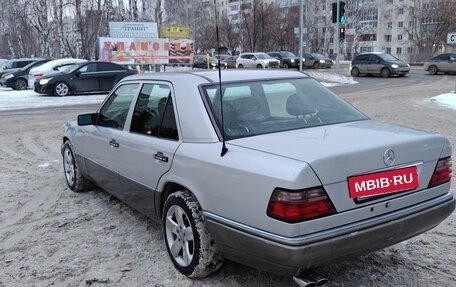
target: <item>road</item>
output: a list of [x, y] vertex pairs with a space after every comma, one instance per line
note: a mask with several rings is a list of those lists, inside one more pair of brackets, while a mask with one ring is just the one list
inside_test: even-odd
[[[217, 273], [205, 280], [190, 280], [176, 272], [166, 254], [159, 224], [151, 222], [104, 192], [96, 189], [86, 193], [72, 193], [66, 187], [62, 169], [60, 150], [62, 126], [65, 121], [79, 114], [95, 111], [96, 105], [0, 112], [1, 131], [0, 136], [0, 263], [0, 286], [128, 286], [183, 287], [224, 286], [235, 287], [272, 286], [276, 287], [295, 286], [291, 279], [262, 272], [229, 262]], [[371, 286], [381, 287], [400, 286], [453, 286], [456, 281], [456, 242], [453, 235], [456, 225], [456, 215], [452, 215], [438, 227], [410, 240], [368, 255], [317, 268], [316, 271], [329, 279], [328, 287], [348, 286], [352, 287]], [[396, 123], [446, 135], [452, 143], [456, 143], [456, 112], [429, 101], [431, 97], [454, 89], [455, 76], [429, 76], [415, 66], [406, 78], [392, 78], [368, 77], [356, 78], [357, 84], [331, 88], [371, 118]]]

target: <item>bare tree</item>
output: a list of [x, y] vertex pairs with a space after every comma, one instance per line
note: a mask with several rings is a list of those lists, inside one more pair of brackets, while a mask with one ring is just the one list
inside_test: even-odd
[[412, 61], [422, 61], [434, 54], [438, 48], [443, 46], [446, 42], [446, 36], [448, 32], [451, 32], [451, 29], [456, 29], [456, 13], [454, 12], [456, 8], [456, 2], [452, 1], [446, 1], [436, 0], [431, 2], [420, 0], [410, 0], [409, 5], [405, 8], [407, 9], [411, 20], [405, 29], [408, 35], [409, 39], [413, 44], [414, 51]]

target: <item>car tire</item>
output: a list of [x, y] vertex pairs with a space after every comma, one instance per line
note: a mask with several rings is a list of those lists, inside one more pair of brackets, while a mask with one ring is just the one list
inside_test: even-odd
[[351, 76], [354, 77], [358, 77], [359, 75], [359, 69], [355, 67], [356, 68], [352, 68], [351, 72]]
[[314, 70], [315, 69], [319, 69], [320, 68], [320, 64], [317, 62], [316, 61], [313, 65]]
[[260, 64], [259, 64], [255, 67], [258, 69], [263, 69], [263, 66]]
[[289, 64], [285, 62], [283, 65], [284, 70], [285, 69], [289, 69]]
[[178, 271], [190, 278], [202, 278], [206, 277], [219, 269], [223, 263], [223, 258], [217, 249], [206, 227], [205, 219], [200, 205], [194, 195], [193, 196], [187, 189], [170, 194], [164, 205], [162, 218], [164, 239], [168, 254], [171, 259], [173, 264]]
[[26, 90], [28, 88], [28, 84], [26, 80], [22, 78], [19, 78], [15, 80], [13, 86], [14, 90]]
[[55, 96], [65, 97], [65, 96], [69, 95], [70, 91], [70, 87], [67, 83], [63, 82], [59, 82], [54, 85], [54, 87], [53, 92]]
[[93, 187], [93, 183], [85, 178], [83, 176], [79, 168], [74, 156], [74, 149], [70, 141], [66, 141], [63, 146], [62, 150], [63, 164], [65, 178], [68, 186], [72, 191], [77, 192], [85, 191], [90, 189]]
[[436, 75], [438, 72], [438, 68], [435, 66], [433, 65], [429, 67], [428, 70], [429, 74], [432, 75]]
[[380, 73], [383, 78], [388, 78], [390, 75], [390, 70], [388, 68], [384, 68], [380, 71], [382, 72]]
[[239, 64], [238, 67], [239, 69], [243, 69], [244, 68], [242, 64]]

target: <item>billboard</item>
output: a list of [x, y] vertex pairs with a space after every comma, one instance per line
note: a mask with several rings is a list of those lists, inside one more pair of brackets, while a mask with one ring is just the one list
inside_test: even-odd
[[99, 60], [128, 64], [190, 64], [193, 54], [193, 40], [184, 39], [180, 40], [170, 40], [166, 38], [149, 39], [139, 38], [116, 38], [103, 37], [99, 38], [98, 49]]
[[190, 37], [190, 30], [188, 27], [184, 26], [161, 26], [160, 29], [160, 37], [163, 38], [182, 39], [189, 39]]
[[151, 22], [109, 22], [109, 33], [110, 37], [117, 38], [159, 38], [158, 32], [157, 23]]

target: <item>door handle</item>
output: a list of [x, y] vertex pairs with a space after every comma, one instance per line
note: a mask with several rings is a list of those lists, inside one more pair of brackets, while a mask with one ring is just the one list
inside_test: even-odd
[[113, 139], [108, 143], [113, 147], [118, 148], [119, 147], [119, 143], [114, 139]]
[[166, 162], [168, 162], [168, 157], [164, 156], [165, 155], [161, 152], [157, 152], [157, 153], [153, 155], [154, 158], [161, 161]]

